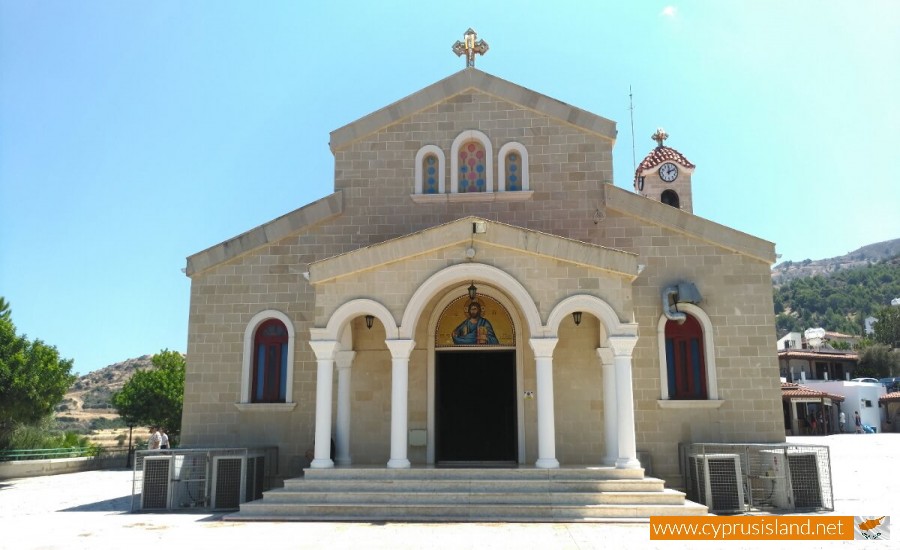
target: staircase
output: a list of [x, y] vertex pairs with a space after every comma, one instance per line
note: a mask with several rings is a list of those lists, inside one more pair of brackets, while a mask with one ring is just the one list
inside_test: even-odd
[[581, 467], [556, 469], [518, 468], [475, 468], [453, 469], [434, 468], [388, 469], [381, 467], [350, 467], [330, 469], [308, 469], [304, 477], [285, 480], [285, 487], [264, 492], [262, 499], [242, 504], [238, 513], [225, 516], [225, 520], [271, 521], [412, 521], [439, 522], [553, 522], [620, 521], [648, 518], [657, 515], [707, 515], [707, 507], [685, 500], [684, 493], [664, 488], [664, 480], [644, 477], [642, 469], [619, 469], [608, 467]]

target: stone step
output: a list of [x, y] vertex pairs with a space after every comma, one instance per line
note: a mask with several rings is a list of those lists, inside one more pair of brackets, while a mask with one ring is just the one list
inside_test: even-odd
[[451, 505], [493, 504], [498, 505], [575, 505], [580, 506], [604, 504], [622, 504], [629, 505], [648, 504], [661, 505], [665, 504], [681, 505], [685, 502], [684, 493], [669, 489], [661, 491], [639, 492], [580, 492], [576, 493], [564, 492], [466, 492], [462, 491], [442, 492], [399, 492], [391, 491], [383, 492], [367, 491], [327, 492], [323, 491], [301, 492], [274, 490], [266, 492], [263, 499], [263, 504], [287, 503], [292, 504], [315, 504], [428, 505], [444, 504]]
[[544, 480], [486, 479], [477, 480], [427, 479], [416, 480], [412, 479], [393, 480], [385, 479], [349, 479], [331, 480], [309, 479], [293, 479], [285, 480], [283, 491], [290, 492], [385, 492], [390, 491], [406, 493], [437, 492], [462, 492], [466, 493], [479, 492], [544, 492], [570, 492], [577, 493], [604, 492], [655, 491], [660, 492], [664, 490], [664, 481], [656, 478], [608, 480], [587, 481], [563, 480], [552, 481]]
[[688, 502], [682, 505], [666, 504], [652, 504], [620, 505], [616, 504], [582, 505], [503, 505], [481, 504], [457, 505], [407, 505], [361, 504], [352, 505], [314, 504], [310, 505], [268, 504], [264, 500], [244, 504], [238, 513], [226, 516], [225, 520], [260, 521], [397, 521], [486, 522], [510, 521], [515, 522], [539, 522], [550, 521], [573, 522], [599, 520], [613, 518], [645, 518], [662, 515], [707, 515], [707, 507]]
[[632, 469], [620, 469], [613, 467], [590, 466], [553, 469], [544, 469], [529, 467], [487, 468], [423, 468], [389, 469], [382, 466], [354, 466], [322, 469], [307, 468], [303, 477], [308, 480], [370, 479], [415, 480], [455, 479], [472, 480], [486, 479], [497, 480], [507, 479], [514, 480], [596, 480], [619, 479], [644, 479], [644, 470], [640, 468]]

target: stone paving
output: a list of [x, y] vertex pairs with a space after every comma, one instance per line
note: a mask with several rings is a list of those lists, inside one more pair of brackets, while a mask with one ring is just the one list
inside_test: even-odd
[[[117, 469], [0, 481], [0, 549], [129, 549], [163, 545], [179, 548], [245, 548], [263, 545], [270, 548], [382, 549], [431, 548], [525, 549], [730, 548], [813, 548], [856, 547], [857, 542], [688, 542], [650, 541], [647, 523], [457, 524], [401, 523], [287, 523], [223, 522], [220, 514], [168, 514], [130, 513], [132, 472]], [[845, 434], [820, 437], [789, 438], [788, 442], [828, 445], [831, 451], [835, 511], [826, 515], [889, 515], [900, 518], [900, 471], [900, 433], [866, 435]]]

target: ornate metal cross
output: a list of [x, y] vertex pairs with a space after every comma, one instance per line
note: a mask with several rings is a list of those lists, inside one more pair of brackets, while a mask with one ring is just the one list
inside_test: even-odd
[[664, 142], [669, 136], [663, 128], [658, 128], [656, 132], [650, 137], [657, 142], [659, 147], [662, 147], [664, 144]]
[[469, 28], [464, 35], [464, 41], [457, 41], [453, 46], [451, 50], [459, 56], [466, 55], [466, 67], [474, 67], [475, 63], [475, 53], [483, 55], [488, 51], [489, 47], [485, 41], [481, 40], [477, 40], [477, 34], [473, 29]]

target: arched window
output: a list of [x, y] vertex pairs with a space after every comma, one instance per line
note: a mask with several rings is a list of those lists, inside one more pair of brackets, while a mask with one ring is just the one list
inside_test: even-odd
[[667, 320], [665, 327], [665, 350], [669, 395], [671, 399], [703, 400], [708, 399], [707, 384], [707, 379], [702, 328], [697, 320], [689, 314], [686, 320], [680, 324], [675, 321]]
[[528, 164], [528, 156], [527, 151], [523, 145], [515, 142], [511, 142], [504, 145], [498, 153], [499, 171], [498, 191], [529, 191]]
[[438, 159], [436, 155], [432, 154], [429, 154], [424, 157], [422, 169], [423, 173], [423, 193], [428, 194], [434, 194], [438, 193]]
[[451, 187], [450, 192], [454, 194], [467, 193], [493, 193], [493, 150], [488, 136], [477, 130], [468, 130], [461, 133], [455, 138], [451, 148]]
[[458, 153], [459, 157], [458, 162], [458, 193], [482, 192], [486, 192], [486, 166], [487, 160], [484, 146], [477, 141], [470, 141], [463, 144]]
[[282, 403], [286, 402], [289, 336], [285, 325], [277, 319], [269, 319], [261, 324], [257, 329], [254, 338], [254, 352], [253, 361], [251, 402], [258, 403]]
[[672, 190], [665, 190], [661, 195], [661, 202], [668, 205], [676, 208], [680, 208], [680, 202], [678, 194]]
[[444, 162], [445, 160], [443, 151], [435, 145], [426, 145], [420, 149], [417, 153], [415, 161], [415, 189], [414, 193], [418, 195], [425, 194], [442, 194], [445, 192], [444, 175]]
[[725, 402], [720, 400], [718, 390], [715, 345], [713, 326], [709, 317], [704, 310], [694, 304], [678, 302], [677, 307], [678, 312], [687, 314], [687, 320], [681, 325], [661, 315], [657, 327], [660, 379], [660, 406], [709, 407], [718, 407]]

